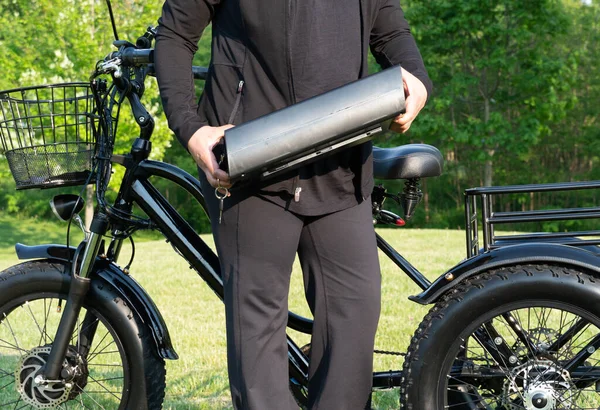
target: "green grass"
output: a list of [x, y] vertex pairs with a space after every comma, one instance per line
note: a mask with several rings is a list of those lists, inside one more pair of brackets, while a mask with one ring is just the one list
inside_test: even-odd
[[[230, 409], [226, 365], [224, 311], [222, 303], [180, 256], [162, 240], [152, 240], [147, 235], [144, 241], [136, 242], [136, 259], [131, 268], [131, 273], [142, 285], [152, 297], [159, 308], [169, 328], [172, 341], [181, 359], [167, 362], [167, 389], [164, 409], [208, 409], [213, 410]], [[408, 301], [407, 296], [419, 293], [419, 288], [381, 254], [383, 282], [383, 304], [376, 346], [381, 350], [405, 351], [413, 332], [428, 308]], [[417, 230], [401, 228], [380, 230], [380, 234], [431, 280], [464, 258], [464, 233], [460, 231], [432, 230]], [[65, 226], [36, 221], [17, 221], [0, 216], [0, 270], [17, 262], [12, 246], [16, 241], [29, 244], [44, 243], [64, 243]], [[301, 275], [297, 263], [294, 269], [290, 297], [290, 306], [295, 312], [309, 316], [308, 309], [303, 297]], [[398, 407], [397, 391], [377, 392], [374, 396], [374, 409], [389, 409]], [[376, 357], [375, 370], [401, 369], [403, 359], [397, 356]], [[293, 333], [292, 337], [301, 345], [308, 342], [307, 336]], [[122, 259], [124, 263], [128, 260], [129, 246], [125, 244]], [[78, 233], [73, 233], [72, 241], [76, 240]], [[212, 244], [210, 236], [203, 237]]]

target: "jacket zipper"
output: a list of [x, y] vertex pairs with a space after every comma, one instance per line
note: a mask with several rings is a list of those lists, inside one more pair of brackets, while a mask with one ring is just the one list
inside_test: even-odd
[[294, 87], [293, 74], [292, 68], [291, 43], [291, 34], [292, 6], [292, 2], [295, 0], [287, 0], [287, 8], [286, 12], [287, 16], [286, 20], [286, 57], [287, 67], [289, 82], [289, 89], [291, 101], [291, 105], [292, 104], [296, 103], [296, 99]]
[[[292, 26], [292, 5], [294, 0], [288, 0], [286, 3], [287, 10], [286, 11], [285, 27], [286, 45], [286, 62], [287, 66], [289, 91], [291, 100], [290, 104], [296, 103], [296, 98], [294, 86], [292, 64], [291, 36]], [[287, 191], [292, 193], [294, 202], [299, 202], [302, 189], [300, 186], [300, 178], [297, 174], [293, 179], [291, 185], [291, 191]]]
[[241, 102], [242, 93], [244, 84], [245, 84], [243, 80], [241, 80], [238, 84], [237, 90], [237, 94], [232, 111], [227, 123], [232, 125], [235, 118]]

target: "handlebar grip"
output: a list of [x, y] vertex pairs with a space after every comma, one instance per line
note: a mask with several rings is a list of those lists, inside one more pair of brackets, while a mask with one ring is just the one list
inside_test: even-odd
[[141, 65], [145, 64], [149, 64], [153, 63], [154, 59], [154, 49], [143, 49], [127, 48], [120, 53], [121, 59], [124, 65], [129, 66]]

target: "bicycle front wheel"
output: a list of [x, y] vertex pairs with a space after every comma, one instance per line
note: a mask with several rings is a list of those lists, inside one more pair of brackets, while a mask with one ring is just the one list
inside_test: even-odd
[[440, 301], [425, 318], [414, 336], [405, 361], [401, 401], [404, 409], [492, 409], [503, 410], [598, 409], [600, 405], [600, 287], [596, 279], [584, 273], [557, 266], [520, 266], [487, 272], [471, 279]]
[[[42, 373], [51, 348], [68, 292], [70, 279], [66, 263], [45, 261], [40, 262], [29, 262], [9, 268], [0, 274], [0, 408], [37, 409], [160, 409], [164, 395], [165, 377], [164, 362], [154, 353], [151, 338], [136, 318], [134, 314], [118, 296], [108, 283], [92, 281], [92, 287], [81, 311], [64, 359], [59, 380], [44, 380]], [[146, 357], [132, 357], [132, 353], [141, 342]], [[152, 380], [152, 385], [147, 387], [148, 395], [140, 391], [140, 380]], [[145, 362], [141, 366], [133, 361]], [[146, 377], [145, 372], [150, 372], [150, 377]]]

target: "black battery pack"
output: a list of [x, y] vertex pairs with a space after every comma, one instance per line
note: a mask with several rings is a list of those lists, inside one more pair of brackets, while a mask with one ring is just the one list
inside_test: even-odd
[[387, 130], [392, 119], [405, 110], [405, 99], [401, 68], [396, 66], [271, 113], [225, 131], [224, 146], [220, 147], [224, 152], [224, 161], [221, 168], [227, 171], [233, 183], [249, 180], [268, 178], [302, 165], [321, 157], [367, 141], [380, 132]]

